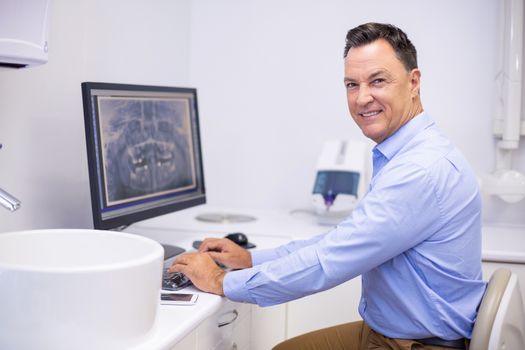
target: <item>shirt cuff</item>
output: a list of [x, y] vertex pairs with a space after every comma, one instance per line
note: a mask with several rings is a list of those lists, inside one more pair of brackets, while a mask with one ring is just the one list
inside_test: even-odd
[[250, 295], [249, 291], [246, 286], [247, 282], [259, 269], [258, 267], [245, 269], [227, 272], [224, 278], [223, 283], [223, 289], [225, 296], [229, 299], [233, 301], [240, 302], [256, 303], [255, 299]]

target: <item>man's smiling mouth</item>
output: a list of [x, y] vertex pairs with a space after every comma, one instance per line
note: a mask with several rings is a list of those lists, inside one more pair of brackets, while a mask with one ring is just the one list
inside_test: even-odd
[[374, 110], [376, 111], [371, 111], [360, 113], [358, 114], [362, 117], [367, 118], [373, 117], [377, 115], [383, 111], [381, 110]]

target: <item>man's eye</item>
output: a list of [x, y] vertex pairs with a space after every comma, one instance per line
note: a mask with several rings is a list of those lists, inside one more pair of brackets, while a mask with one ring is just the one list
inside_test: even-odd
[[357, 85], [357, 84], [352, 82], [348, 82], [345, 84], [347, 89], [352, 89], [356, 87]]
[[376, 78], [378, 79], [374, 79], [372, 82], [373, 85], [379, 85], [385, 82], [386, 81], [382, 78]]

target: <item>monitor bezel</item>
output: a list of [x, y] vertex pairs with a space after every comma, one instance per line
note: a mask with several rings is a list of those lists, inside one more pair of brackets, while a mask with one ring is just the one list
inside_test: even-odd
[[[95, 229], [113, 229], [130, 225], [139, 221], [206, 203], [206, 197], [203, 166], [202, 161], [202, 153], [197, 96], [196, 88], [143, 85], [96, 82], [81, 82], [83, 102], [87, 154], [93, 223]], [[117, 217], [103, 218], [102, 213], [103, 209], [100, 204], [103, 200], [100, 189], [103, 184], [98, 174], [97, 167], [99, 166], [97, 157], [101, 158], [99, 140], [97, 136], [97, 130], [99, 121], [97, 112], [93, 108], [93, 99], [95, 90], [141, 92], [145, 92], [149, 94], [157, 92], [162, 93], [170, 92], [175, 93], [188, 93], [192, 95], [194, 112], [195, 133], [194, 142], [197, 146], [195, 151], [198, 163], [201, 193], [197, 193], [194, 197], [152, 208], [145, 209], [138, 212], [128, 213]]]

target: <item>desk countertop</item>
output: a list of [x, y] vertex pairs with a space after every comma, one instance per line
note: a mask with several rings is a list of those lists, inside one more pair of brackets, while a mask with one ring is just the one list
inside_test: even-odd
[[[292, 214], [283, 210], [260, 210], [219, 208], [203, 205], [139, 222], [131, 226], [134, 232], [144, 232], [146, 236], [151, 231], [165, 231], [165, 236], [157, 232], [156, 237], [174, 239], [174, 235], [167, 232], [176, 230], [194, 234], [195, 239], [200, 239], [204, 236], [217, 234], [219, 238], [230, 232], [242, 232], [247, 234], [250, 239], [252, 235], [268, 237], [291, 238], [306, 238], [329, 230], [332, 227], [318, 225], [315, 217], [303, 212]], [[255, 220], [247, 222], [233, 222], [213, 223], [200, 221], [195, 218], [199, 215], [212, 213], [254, 216]]]

